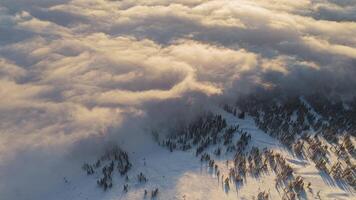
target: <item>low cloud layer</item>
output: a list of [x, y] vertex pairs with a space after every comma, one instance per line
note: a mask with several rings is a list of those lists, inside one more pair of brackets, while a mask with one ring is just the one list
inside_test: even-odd
[[[157, 0], [148, 1], [120, 0], [2, 0], [0, 4], [0, 192], [3, 199], [40, 199], [45, 191], [50, 192], [53, 184], [65, 174], [72, 173], [70, 164], [63, 164], [62, 160], [78, 160], [99, 150], [106, 141], [117, 140], [133, 135], [138, 124], [145, 126], [157, 125], [169, 115], [173, 121], [178, 112], [192, 114], [192, 109], [197, 112], [205, 104], [220, 98], [231, 97], [252, 92], [257, 88], [277, 89], [302, 94], [325, 90], [342, 95], [349, 96], [356, 94], [356, 0], [302, 0], [298, 1], [280, 0], [179, 0], [175, 1]], [[39, 181], [37, 187], [31, 182], [35, 179]]]

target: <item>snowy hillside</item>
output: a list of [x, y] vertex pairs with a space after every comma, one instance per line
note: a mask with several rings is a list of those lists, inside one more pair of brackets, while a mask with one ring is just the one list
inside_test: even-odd
[[[249, 115], [240, 118], [220, 108], [215, 108], [213, 114], [221, 117], [227, 124], [217, 134], [217, 141], [206, 146], [201, 152], [196, 151], [199, 145], [192, 145], [182, 150], [183, 145], [179, 146], [179, 137], [174, 136], [170, 139], [160, 138], [160, 145], [149, 136], [141, 135], [147, 139], [147, 145], [134, 152], [128, 152], [128, 156], [132, 166], [124, 176], [113, 170], [112, 181], [112, 187], [105, 190], [97, 185], [97, 181], [102, 175], [102, 165], [94, 169], [94, 174], [86, 175], [84, 170], [77, 176], [64, 178], [62, 185], [55, 196], [57, 200], [67, 199], [82, 200], [99, 199], [122, 200], [151, 199], [153, 189], [159, 189], [154, 199], [167, 200], [196, 200], [209, 199], [213, 200], [228, 199], [262, 199], [267, 196], [271, 199], [334, 199], [347, 200], [356, 198], [355, 189], [343, 180], [338, 180], [317, 167], [308, 154], [308, 146], [304, 145], [302, 152], [304, 156], [299, 156], [277, 140], [258, 128], [253, 117]], [[233, 170], [236, 161], [236, 148], [239, 140], [243, 134], [247, 134], [247, 145], [240, 150], [246, 155], [252, 155], [251, 162], [247, 161], [247, 171], [241, 176]], [[292, 167], [292, 175], [284, 180], [277, 183], [277, 174], [282, 173], [277, 169], [283, 165]], [[326, 165], [329, 169], [338, 160], [334, 152], [330, 150], [326, 156], [329, 160]], [[285, 163], [280, 165], [271, 163], [270, 154], [278, 155]], [[233, 130], [232, 137], [223, 135], [230, 126], [239, 128]], [[257, 157], [265, 161], [266, 165], [261, 165], [261, 169], [258, 169]], [[142, 173], [147, 181], [140, 181], [138, 175]], [[302, 181], [302, 188], [298, 188], [298, 181]], [[260, 153], [256, 153], [254, 146], [258, 148]], [[351, 163], [355, 163], [355, 159], [351, 157]], [[323, 143], [329, 145], [326, 141], [320, 138]], [[171, 142], [175, 142], [175, 146], [170, 146]], [[235, 180], [235, 176], [242, 180]], [[295, 184], [287, 189], [291, 183]], [[281, 167], [282, 170], [289, 169]], [[208, 154], [209, 158], [205, 159]]]
[[0, 200], [216, 200], [235, 199], [258, 200], [329, 199], [356, 200], [356, 0], [0, 0]]

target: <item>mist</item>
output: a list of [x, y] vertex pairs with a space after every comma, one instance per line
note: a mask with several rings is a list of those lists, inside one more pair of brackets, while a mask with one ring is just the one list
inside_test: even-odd
[[239, 96], [253, 93], [260, 90], [273, 90], [300, 95], [323, 91], [349, 97], [356, 95], [356, 31], [356, 0], [302, 0], [298, 1], [274, 0], [185, 0], [169, 1], [161, 0], [147, 1], [125, 0], [120, 1], [110, 0], [57, 0], [53, 1], [39, 0], [2, 0], [0, 4], [0, 191], [1, 199], [40, 199], [61, 181], [63, 177], [78, 173], [82, 161], [97, 157], [109, 144], [120, 144], [128, 149], [134, 149], [144, 145], [152, 130], [168, 130], [191, 119], [211, 106], [227, 101], [232, 101]]

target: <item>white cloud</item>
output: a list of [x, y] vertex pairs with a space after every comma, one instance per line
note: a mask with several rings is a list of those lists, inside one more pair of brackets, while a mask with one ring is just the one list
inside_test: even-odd
[[[43, 193], [57, 183], [58, 176], [52, 176], [46, 172], [41, 174], [40, 170], [61, 169], [60, 161], [70, 154], [79, 150], [81, 157], [101, 148], [108, 139], [126, 137], [127, 124], [143, 125], [156, 124], [177, 112], [194, 109], [185, 107], [198, 102], [208, 101], [214, 97], [236, 95], [250, 91], [255, 87], [294, 89], [298, 91], [310, 91], [326, 83], [331, 87], [347, 85], [347, 92], [355, 95], [356, 82], [353, 78], [356, 74], [355, 66], [356, 52], [356, 23], [354, 19], [352, 1], [333, 1], [241, 0], [237, 1], [213, 0], [182, 0], [176, 1], [156, 0], [150, 1], [128, 0], [117, 1], [99, 0], [55, 0], [21, 0], [15, 1], [5, 0], [0, 2], [0, 130], [0, 180], [8, 178], [7, 174], [13, 171], [15, 165], [19, 170], [26, 160], [28, 169], [12, 177], [8, 184], [0, 183], [0, 191], [4, 199], [40, 198]], [[40, 180], [47, 179], [48, 187], [40, 188], [23, 179], [35, 177]], [[42, 167], [37, 167], [38, 160], [45, 160]], [[63, 167], [63, 173], [73, 173], [67, 168]], [[320, 78], [317, 84], [313, 82], [316, 75]], [[142, 122], [148, 118], [156, 119], [149, 122]], [[84, 150], [88, 146], [96, 146]], [[27, 149], [28, 153], [21, 155]]]

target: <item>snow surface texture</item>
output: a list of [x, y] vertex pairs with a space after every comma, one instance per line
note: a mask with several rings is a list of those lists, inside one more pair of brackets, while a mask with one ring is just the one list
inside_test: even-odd
[[[160, 167], [168, 167], [166, 159], [176, 158], [180, 152], [162, 155], [163, 150], [151, 141], [150, 135], [140, 135], [143, 128], [154, 126], [160, 128], [161, 117], [172, 123], [176, 115], [186, 120], [207, 102], [218, 102], [226, 99], [233, 101], [237, 95], [254, 92], [256, 88], [279, 89], [298, 95], [313, 93], [326, 87], [326, 93], [354, 96], [356, 92], [356, 70], [355, 66], [356, 52], [356, 0], [135, 0], [0, 0], [0, 200], [42, 200], [68, 194], [88, 194], [98, 192], [95, 183], [96, 177], [83, 178], [80, 167], [83, 163], [98, 157], [111, 141], [129, 152], [134, 164], [129, 176], [134, 176], [135, 170], [140, 171], [138, 161], [146, 157], [149, 164], [155, 155]], [[194, 170], [194, 156], [184, 151], [181, 156], [190, 162], [185, 163], [182, 171]], [[114, 188], [101, 195], [116, 198], [123, 188]], [[119, 176], [113, 184], [121, 185]], [[155, 183], [151, 177], [147, 184]], [[131, 186], [129, 195], [134, 194]], [[66, 185], [64, 177], [70, 182]], [[165, 172], [158, 168], [159, 173]], [[75, 198], [69, 196], [63, 199]]]
[[[236, 188], [234, 184], [230, 184], [230, 190], [227, 190], [220, 177], [217, 177], [213, 170], [208, 167], [206, 163], [202, 163], [199, 158], [195, 156], [195, 149], [184, 151], [177, 151], [169, 152], [169, 150], [160, 146], [150, 138], [146, 138], [152, 143], [138, 152], [128, 152], [133, 165], [132, 169], [128, 172], [129, 181], [117, 174], [113, 176], [113, 188], [104, 192], [96, 183], [97, 175], [87, 177], [83, 171], [80, 176], [68, 178], [68, 184], [63, 180], [63, 185], [56, 194], [50, 194], [49, 199], [56, 199], [60, 200], [65, 199], [81, 200], [100, 199], [125, 200], [144, 199], [144, 189], [148, 191], [147, 199], [151, 199], [150, 194], [153, 189], [159, 188], [159, 194], [156, 199], [165, 200], [191, 200], [200, 200], [207, 199], [211, 200], [230, 199], [254, 199], [260, 191], [268, 191], [271, 199], [281, 199], [283, 195], [283, 188], [275, 186], [275, 175], [271, 170], [256, 178], [248, 175], [246, 181], [241, 185]], [[282, 154], [293, 168], [295, 177], [299, 175], [303, 177], [306, 183], [310, 182], [312, 186], [312, 192], [306, 190], [305, 196], [301, 196], [301, 199], [331, 199], [348, 200], [356, 198], [354, 190], [345, 184], [336, 181], [316, 168], [313, 162], [307, 159], [301, 159], [297, 158], [281, 144], [275, 139], [271, 137], [256, 127], [254, 120], [249, 115], [244, 119], [240, 119], [231, 114], [217, 108], [215, 112], [222, 115], [226, 119], [227, 125], [239, 125], [241, 129], [251, 134], [252, 138], [248, 148], [255, 146], [261, 149], [266, 148], [271, 149]], [[229, 165], [232, 166], [233, 153], [223, 153], [218, 157], [214, 157], [215, 162], [217, 163], [222, 174], [226, 177], [229, 172]], [[142, 171], [148, 179], [148, 183], [139, 183], [135, 177]], [[127, 193], [123, 192], [123, 185], [128, 183], [129, 189]], [[212, 154], [215, 146], [213, 146], [204, 151]], [[233, 142], [239, 138], [239, 134], [235, 132]], [[230, 159], [230, 164], [225, 161]]]

